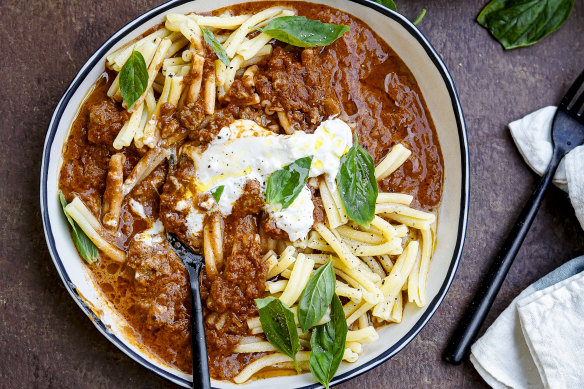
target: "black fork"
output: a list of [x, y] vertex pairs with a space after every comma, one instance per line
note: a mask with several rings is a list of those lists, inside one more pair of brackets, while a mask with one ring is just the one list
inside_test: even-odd
[[553, 154], [546, 172], [524, 207], [509, 235], [482, 281], [479, 288], [452, 336], [443, 356], [446, 361], [458, 365], [466, 355], [495, 299], [513, 261], [516, 256], [538, 210], [546, 190], [551, 182], [562, 158], [571, 150], [584, 143], [584, 91], [579, 94], [578, 92], [584, 84], [584, 70], [572, 85], [562, 100], [554, 117], [552, 128]]
[[200, 255], [195, 253], [173, 233], [168, 233], [167, 238], [170, 245], [177, 255], [182, 261], [188, 273], [191, 290], [191, 327], [192, 349], [192, 370], [193, 388], [204, 389], [211, 389], [204, 325], [203, 309], [200, 295], [199, 276], [202, 266], [204, 266], [204, 258]]

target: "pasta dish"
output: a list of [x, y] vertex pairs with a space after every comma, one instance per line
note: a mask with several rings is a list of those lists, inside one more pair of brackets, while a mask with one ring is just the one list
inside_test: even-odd
[[234, 5], [207, 13], [167, 14], [161, 23], [106, 56], [105, 70], [83, 102], [65, 143], [59, 181], [60, 197], [75, 245], [103, 293], [128, 324], [135, 339], [165, 363], [187, 373], [191, 371], [190, 292], [187, 271], [166, 240], [170, 231], [204, 257], [205, 265], [200, 280], [211, 378], [241, 383], [271, 375], [309, 372], [326, 387], [341, 363], [355, 363], [370, 342], [377, 341], [379, 326], [400, 324], [406, 303], [421, 307], [427, 303], [426, 282], [430, 271], [443, 179], [443, 160], [434, 125], [415, 78], [394, 51], [365, 23], [344, 11], [304, 2], [259, 2]]

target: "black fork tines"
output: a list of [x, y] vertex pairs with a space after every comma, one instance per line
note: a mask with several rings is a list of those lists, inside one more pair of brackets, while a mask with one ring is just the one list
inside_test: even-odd
[[582, 109], [584, 105], [584, 91], [582, 91], [580, 95], [576, 101], [572, 106], [570, 109], [573, 113], [575, 115], [579, 118], [583, 116], [584, 112], [582, 112]]
[[584, 70], [578, 77], [571, 86], [563, 98], [559, 106], [559, 108], [563, 110], [571, 116], [580, 119], [583, 114], [579, 114], [584, 105], [584, 90], [578, 95], [579, 91], [584, 84]]

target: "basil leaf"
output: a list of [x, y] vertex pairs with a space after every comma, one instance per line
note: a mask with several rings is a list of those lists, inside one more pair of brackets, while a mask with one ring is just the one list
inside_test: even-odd
[[325, 265], [320, 267], [310, 278], [300, 297], [297, 314], [303, 333], [320, 321], [324, 315], [330, 303], [335, 290], [335, 286], [336, 280], [334, 271], [332, 265], [332, 260]]
[[309, 360], [309, 366], [312, 374], [323, 386], [328, 387], [342, 360], [344, 353], [348, 328], [342, 305], [339, 298], [336, 294], [333, 294], [331, 309], [331, 321], [325, 324], [315, 327], [312, 332], [311, 341], [311, 347], [312, 349]]
[[327, 46], [339, 38], [346, 32], [350, 30], [349, 26], [324, 23], [317, 20], [308, 19], [302, 16], [283, 16], [274, 19], [263, 28], [257, 28], [257, 29], [278, 40], [291, 45], [301, 47]]
[[133, 50], [130, 56], [123, 66], [119, 75], [120, 89], [122, 97], [128, 108], [131, 109], [135, 103], [146, 90], [148, 83], [148, 72], [144, 58], [140, 52]]
[[309, 173], [312, 160], [312, 156], [299, 159], [272, 174], [268, 179], [266, 191], [266, 202], [269, 204], [281, 204], [283, 209], [288, 207], [300, 193], [306, 183]]
[[228, 56], [224, 48], [220, 42], [219, 42], [211, 31], [204, 27], [201, 28], [205, 42], [211, 47], [217, 56], [226, 66], [230, 66], [230, 61]]
[[397, 8], [393, 0], [376, 0], [374, 1], [394, 11], [397, 11]]
[[217, 187], [211, 191], [211, 193], [213, 197], [216, 201], [218, 203], [222, 194], [224, 190], [224, 185], [220, 185], [222, 186]]
[[281, 300], [271, 297], [261, 299], [255, 299], [258, 310], [262, 328], [267, 339], [277, 350], [293, 359], [296, 369], [300, 371], [297, 364], [296, 355], [300, 348], [299, 338], [294, 318], [294, 312], [287, 307]]
[[73, 219], [69, 216], [65, 210], [65, 208], [68, 204], [61, 190], [59, 193], [59, 199], [64, 213], [71, 227], [71, 232], [73, 240], [80, 254], [85, 261], [90, 265], [96, 261], [98, 257], [98, 252], [97, 248]]
[[491, 32], [491, 33], [507, 50], [531, 45], [539, 41], [552, 32], [560, 28], [570, 14], [574, 5], [575, 0], [493, 0], [485, 6], [478, 16], [477, 21]]
[[363, 149], [359, 145], [357, 138], [354, 144], [349, 150], [341, 159], [339, 173], [337, 174], [336, 181], [338, 186], [340, 197], [348, 217], [360, 225], [368, 227], [375, 214], [375, 205], [378, 193], [377, 183], [375, 178], [373, 158]]

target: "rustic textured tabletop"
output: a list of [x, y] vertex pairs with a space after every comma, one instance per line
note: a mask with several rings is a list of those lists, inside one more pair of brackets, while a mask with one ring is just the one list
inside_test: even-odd
[[[0, 7], [0, 64], [3, 86], [0, 90], [0, 240], [0, 388], [87, 387], [114, 388], [141, 387], [156, 388], [173, 386], [132, 361], [102, 336], [82, 313], [63, 287], [46, 248], [39, 209], [39, 176], [42, 146], [52, 111], [70, 81], [93, 51], [111, 34], [138, 15], [159, 4], [160, 0], [78, 0], [32, 1], [2, 0]], [[505, 52], [474, 19], [487, 0], [396, 0], [401, 12], [413, 19], [423, 6], [429, 11], [419, 27], [442, 56], [456, 83], [468, 126], [471, 166], [470, 214], [463, 260], [448, 294], [434, 316], [413, 342], [394, 358], [369, 372], [339, 387], [388, 388], [439, 387], [443, 388], [480, 387], [486, 386], [469, 363], [456, 367], [443, 363], [441, 354], [449, 337], [485, 270], [537, 179], [522, 161], [506, 128], [507, 123], [543, 106], [556, 103], [584, 65], [584, 3], [578, 2], [563, 28], [531, 47]], [[584, 238], [566, 194], [553, 187], [549, 192], [487, 320], [488, 325], [523, 288], [561, 264], [584, 252]]]

